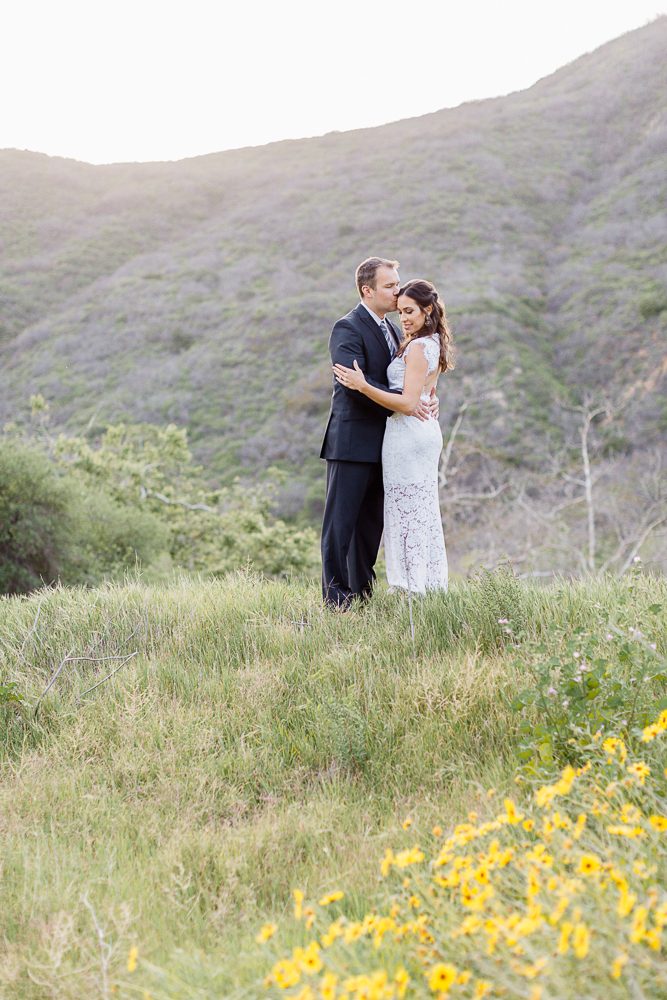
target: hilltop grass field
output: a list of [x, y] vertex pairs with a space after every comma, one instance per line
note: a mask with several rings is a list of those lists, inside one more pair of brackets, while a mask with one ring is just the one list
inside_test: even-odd
[[[632, 706], [659, 704], [666, 687], [660, 671], [667, 645], [667, 582], [639, 574], [541, 587], [519, 582], [508, 573], [488, 574], [412, 604], [413, 642], [408, 601], [379, 588], [369, 606], [344, 614], [324, 610], [313, 582], [267, 581], [245, 572], [206, 582], [184, 577], [168, 585], [146, 586], [140, 579], [98, 589], [47, 589], [25, 598], [0, 599], [0, 721], [3, 736], [0, 769], [0, 998], [34, 1000], [106, 997], [203, 998], [275, 996], [355, 1000], [397, 997], [633, 997], [666, 995], [665, 960], [649, 938], [667, 887], [667, 868], [660, 824], [664, 787], [661, 733], [646, 743], [645, 764], [631, 764], [642, 741], [625, 717], [628, 758], [610, 749], [607, 762], [581, 737], [581, 752], [595, 763], [576, 780], [557, 748], [522, 763], [516, 752], [538, 720], [527, 698], [525, 711], [517, 711], [516, 696], [534, 683], [536, 662], [558, 649], [590, 659], [590, 671], [629, 691]], [[612, 858], [611, 837], [588, 825], [578, 844], [625, 882], [627, 935], [620, 916], [591, 915], [571, 839], [552, 851], [555, 884], [581, 882], [579, 905], [567, 926], [534, 915], [530, 941], [541, 941], [545, 958], [501, 935], [508, 957], [501, 964], [518, 982], [485, 976], [474, 963], [497, 960], [451, 930], [456, 901], [438, 901], [427, 865], [461, 824], [496, 822], [500, 847], [483, 842], [490, 855], [508, 847], [503, 837], [530, 836], [536, 787], [556, 788], [541, 804], [575, 793], [597, 803], [590, 816], [606, 814], [585, 782], [601, 776], [622, 793], [626, 836]], [[412, 922], [391, 937], [391, 950], [365, 940], [382, 913], [395, 922], [402, 907]], [[338, 920], [340, 949], [331, 968], [318, 957], [328, 920]], [[639, 656], [655, 665], [640, 694], [628, 672]], [[517, 882], [507, 896], [497, 885], [494, 921], [522, 895]], [[591, 986], [581, 985], [589, 934]], [[608, 940], [604, 969], [593, 959]], [[448, 914], [439, 939], [435, 913]]]

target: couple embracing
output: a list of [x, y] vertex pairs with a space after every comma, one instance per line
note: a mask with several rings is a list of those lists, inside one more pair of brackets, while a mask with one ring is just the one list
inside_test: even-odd
[[[357, 267], [356, 281], [361, 303], [334, 325], [329, 344], [334, 374], [334, 391], [321, 456], [327, 463], [327, 487], [322, 536], [323, 596], [328, 605], [345, 609], [354, 598], [368, 599], [375, 581], [374, 567], [384, 528], [387, 579], [391, 588], [422, 594], [447, 587], [447, 561], [438, 498], [438, 465], [443, 443], [434, 393], [439, 374], [453, 368], [449, 332], [443, 303], [431, 282], [417, 278], [400, 287], [398, 262], [372, 256]], [[402, 332], [386, 316], [398, 309]]]

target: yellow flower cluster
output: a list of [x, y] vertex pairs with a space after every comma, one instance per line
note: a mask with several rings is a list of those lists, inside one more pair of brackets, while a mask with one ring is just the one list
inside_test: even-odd
[[[401, 1000], [405, 995], [442, 1000], [478, 1000], [485, 996], [515, 996], [538, 1000], [543, 996], [565, 995], [563, 981], [585, 994], [603, 992], [599, 969], [604, 968], [611, 984], [629, 974], [633, 982], [641, 979], [645, 995], [660, 995], [650, 988], [652, 969], [657, 968], [655, 984], [667, 984], [667, 965], [660, 958], [667, 921], [667, 895], [654, 877], [666, 850], [667, 818], [660, 810], [666, 786], [657, 787], [649, 767], [641, 760], [628, 761], [629, 752], [622, 740], [611, 738], [601, 745], [607, 761], [577, 770], [567, 766], [553, 784], [543, 786], [521, 808], [508, 797], [494, 817], [478, 824], [476, 812], [427, 852], [419, 845], [384, 856], [380, 869], [391, 895], [385, 912], [369, 912], [361, 919], [326, 919], [326, 905], [342, 896], [341, 891], [321, 897], [317, 909], [305, 907], [303, 893], [295, 893], [295, 911], [306, 927], [316, 926], [311, 939], [274, 963], [266, 985], [290, 1000]], [[268, 940], [274, 927], [266, 924], [258, 936]], [[442, 838], [442, 829], [436, 826], [432, 836]]]
[[659, 716], [657, 721], [644, 729], [642, 736], [642, 742], [651, 742], [656, 736], [660, 735], [667, 730], [667, 708]]

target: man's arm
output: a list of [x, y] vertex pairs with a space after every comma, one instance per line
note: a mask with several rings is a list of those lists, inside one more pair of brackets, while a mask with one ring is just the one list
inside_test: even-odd
[[[376, 382], [366, 375], [365, 366], [366, 362], [362, 336], [352, 325], [340, 320], [335, 324], [331, 336], [329, 346], [332, 364], [339, 364], [349, 368], [353, 368], [355, 359], [363, 372], [367, 382], [379, 389], [395, 393], [399, 390], [389, 390], [387, 386]], [[341, 386], [343, 390], [348, 396], [378, 415], [390, 416], [392, 412], [358, 391]]]

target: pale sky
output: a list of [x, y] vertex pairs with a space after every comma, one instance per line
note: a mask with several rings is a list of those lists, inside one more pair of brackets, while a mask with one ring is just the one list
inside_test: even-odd
[[666, 11], [667, 0], [509, 0], [386, 0], [373, 4], [350, 0], [109, 0], [4, 0], [0, 22], [3, 42], [0, 63], [0, 148], [15, 147], [97, 163], [177, 159], [232, 148], [376, 125], [522, 89], [584, 53]]

